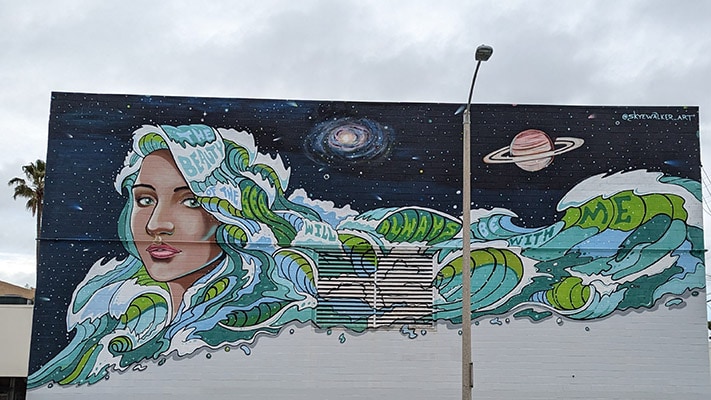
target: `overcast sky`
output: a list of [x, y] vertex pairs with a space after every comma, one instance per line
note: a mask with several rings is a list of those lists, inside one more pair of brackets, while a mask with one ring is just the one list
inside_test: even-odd
[[[479, 43], [494, 46], [494, 56], [480, 69], [474, 101], [482, 103], [628, 105], [699, 105], [703, 164], [711, 167], [711, 25], [711, 1], [613, 0], [437, 0], [384, 0], [132, 1], [0, 0], [0, 120], [4, 142], [0, 149], [0, 182], [22, 175], [21, 166], [46, 155], [49, 104], [51, 91], [192, 96], [412, 102], [465, 102], [475, 62], [472, 55]], [[12, 189], [0, 198], [0, 279], [20, 285], [35, 286], [35, 223], [30, 213], [24, 210], [24, 201], [12, 201]]]

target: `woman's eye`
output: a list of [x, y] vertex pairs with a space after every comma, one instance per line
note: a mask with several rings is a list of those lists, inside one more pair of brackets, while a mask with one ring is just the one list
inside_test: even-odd
[[136, 199], [137, 204], [142, 207], [150, 206], [155, 204], [155, 200], [153, 198], [149, 197], [141, 197]]
[[198, 208], [200, 207], [200, 203], [198, 202], [197, 198], [191, 197], [193, 198], [189, 198], [182, 201], [182, 204], [189, 208]]

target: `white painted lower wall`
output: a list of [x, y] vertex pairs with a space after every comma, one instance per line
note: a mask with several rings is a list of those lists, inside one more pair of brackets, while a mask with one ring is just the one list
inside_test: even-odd
[[[418, 330], [416, 338], [411, 339], [399, 331], [376, 331], [359, 335], [335, 330], [329, 334], [306, 326], [287, 326], [278, 337], [262, 337], [246, 351], [236, 349], [199, 352], [190, 359], [168, 359], [162, 366], [156, 361], [146, 362], [134, 370], [111, 374], [109, 379], [91, 386], [38, 388], [27, 393], [30, 400], [58, 399], [193, 399], [197, 398], [266, 400], [279, 399], [339, 400], [382, 399], [460, 399], [460, 337], [457, 329], [440, 326], [425, 332]], [[473, 327], [473, 356], [475, 367], [474, 399], [527, 399], [531, 400], [574, 399], [707, 400], [711, 391], [707, 333], [703, 298], [689, 299], [684, 309], [631, 312], [592, 322], [576, 322], [552, 318], [538, 323], [512, 319], [486, 320]]]

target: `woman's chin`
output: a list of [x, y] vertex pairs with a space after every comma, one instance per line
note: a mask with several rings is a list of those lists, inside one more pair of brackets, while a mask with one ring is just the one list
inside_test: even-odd
[[183, 269], [176, 265], [155, 265], [158, 264], [168, 264], [166, 263], [155, 263], [151, 266], [146, 266], [149, 275], [156, 281], [161, 282], [170, 282], [181, 279], [186, 279], [190, 278], [190, 280], [194, 281], [206, 272], [206, 268], [196, 268], [193, 266]]

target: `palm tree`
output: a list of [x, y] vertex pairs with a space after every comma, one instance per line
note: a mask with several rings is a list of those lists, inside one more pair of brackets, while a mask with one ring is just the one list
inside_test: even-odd
[[14, 193], [13, 198], [17, 199], [18, 197], [27, 198], [26, 208], [32, 211], [32, 215], [36, 217], [36, 223], [37, 239], [40, 235], [41, 221], [42, 216], [44, 191], [45, 175], [46, 165], [44, 160], [38, 160], [27, 165], [21, 167], [27, 179], [16, 177], [7, 182], [9, 186], [14, 186]]

